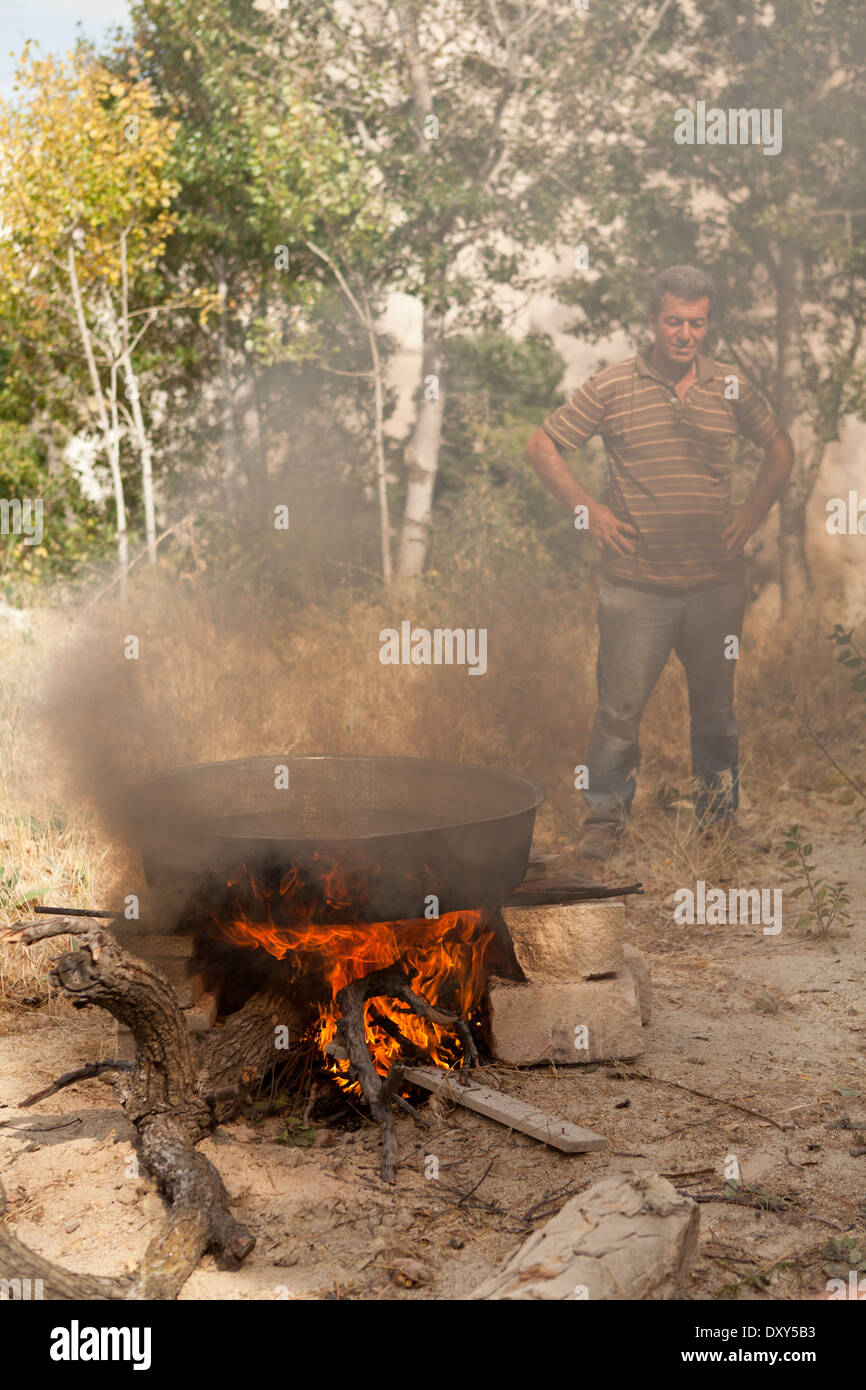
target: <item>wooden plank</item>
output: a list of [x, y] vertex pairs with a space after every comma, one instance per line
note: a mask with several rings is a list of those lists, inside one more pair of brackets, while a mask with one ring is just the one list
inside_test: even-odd
[[458, 1074], [427, 1067], [405, 1067], [403, 1080], [431, 1091], [443, 1090], [454, 1102], [560, 1150], [572, 1153], [599, 1151], [607, 1147], [607, 1139], [591, 1131], [545, 1113], [516, 1097], [499, 1092], [470, 1079], [464, 1084]]

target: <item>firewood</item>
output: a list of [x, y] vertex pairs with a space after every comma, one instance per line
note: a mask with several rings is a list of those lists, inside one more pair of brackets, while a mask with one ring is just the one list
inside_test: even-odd
[[440, 1091], [454, 1102], [563, 1151], [572, 1153], [598, 1151], [607, 1147], [607, 1140], [594, 1132], [548, 1115], [518, 1098], [494, 1090], [471, 1079], [428, 1067], [407, 1067], [404, 1073], [406, 1081], [436, 1093]]

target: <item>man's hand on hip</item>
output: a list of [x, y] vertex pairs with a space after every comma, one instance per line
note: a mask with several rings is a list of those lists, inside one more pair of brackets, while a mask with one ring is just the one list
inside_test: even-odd
[[612, 510], [600, 503], [594, 503], [589, 509], [589, 531], [600, 551], [623, 555], [633, 555], [636, 551], [636, 541], [638, 533], [634, 527], [618, 518]]
[[760, 510], [748, 503], [729, 507], [723, 523], [722, 538], [725, 545], [730, 551], [741, 551], [748, 540], [758, 527], [763, 519]]

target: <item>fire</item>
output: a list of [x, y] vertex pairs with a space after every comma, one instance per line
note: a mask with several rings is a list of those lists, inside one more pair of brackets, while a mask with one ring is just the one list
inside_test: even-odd
[[[479, 1003], [484, 985], [484, 954], [493, 937], [481, 909], [451, 911], [439, 917], [370, 922], [351, 921], [357, 913], [357, 881], [336, 865], [322, 876], [319, 890], [312, 895], [303, 873], [296, 866], [284, 875], [276, 892], [269, 890], [245, 869], [246, 880], [232, 879], [229, 886], [243, 885], [254, 906], [235, 905], [230, 914], [212, 919], [223, 939], [235, 946], [263, 950], [290, 966], [290, 978], [322, 981], [326, 1002], [318, 1004], [317, 1042], [322, 1049], [336, 1036], [339, 1011], [335, 996], [344, 985], [399, 962], [408, 974], [411, 989], [434, 1006], [443, 998], [442, 1007], [468, 1020]], [[460, 1059], [460, 1044], [453, 1033], [408, 1011], [406, 1006], [385, 996], [369, 999], [364, 1010], [365, 1039], [377, 1070], [384, 1075], [401, 1052], [401, 1041], [377, 1021], [377, 1016], [388, 1021], [433, 1064], [447, 1068]], [[349, 1063], [337, 1060], [329, 1068], [345, 1088], [357, 1089], [345, 1074]], [[351, 920], [313, 921], [314, 916]]]

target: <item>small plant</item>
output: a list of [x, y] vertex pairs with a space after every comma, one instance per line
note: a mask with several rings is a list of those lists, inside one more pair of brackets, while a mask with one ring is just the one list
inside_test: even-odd
[[275, 1142], [282, 1145], [302, 1148], [311, 1147], [315, 1142], [316, 1130], [314, 1126], [305, 1125], [302, 1119], [294, 1116], [288, 1116], [285, 1121], [285, 1130], [277, 1137]]
[[49, 890], [50, 885], [40, 885], [22, 892], [17, 891], [22, 873], [18, 867], [8, 867], [0, 865], [0, 914], [5, 914], [11, 911], [22, 907], [31, 901], [38, 899]]
[[848, 909], [850, 898], [842, 883], [831, 884], [817, 873], [816, 865], [811, 862], [813, 851], [812, 843], [804, 843], [801, 827], [795, 822], [785, 833], [783, 865], [790, 871], [802, 876], [803, 881], [789, 893], [789, 897], [807, 899], [794, 928], [808, 928], [819, 937], [826, 937], [835, 923], [848, 929], [853, 923]]
[[[866, 1254], [860, 1247], [856, 1238], [850, 1236], [829, 1238], [821, 1253], [826, 1262], [822, 1269], [831, 1277], [847, 1277], [849, 1271], [854, 1270], [859, 1274], [866, 1273]], [[862, 1243], [866, 1250], [866, 1242]]]
[[854, 692], [860, 694], [866, 699], [866, 660], [853, 642], [853, 629], [846, 632], [841, 625], [836, 624], [832, 633], [826, 639], [837, 647], [836, 661], [853, 673], [850, 678], [851, 687]]

